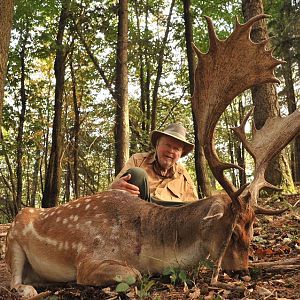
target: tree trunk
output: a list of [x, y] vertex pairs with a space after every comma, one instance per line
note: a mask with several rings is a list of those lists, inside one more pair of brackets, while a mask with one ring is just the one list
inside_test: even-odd
[[35, 207], [37, 190], [39, 182], [39, 172], [42, 161], [41, 152], [38, 148], [35, 153], [36, 153], [35, 157], [35, 161], [34, 166], [32, 178], [31, 183], [32, 181], [31, 185], [30, 204], [28, 204], [32, 207]]
[[[293, 113], [297, 109], [295, 93], [293, 83], [292, 66], [292, 62], [289, 44], [287, 42], [282, 45], [282, 51], [284, 59], [286, 62], [286, 64], [282, 66], [282, 69], [285, 82], [285, 91], [289, 114]], [[300, 182], [300, 151], [299, 153], [300, 145], [300, 135], [298, 135], [292, 143], [291, 160], [291, 168], [294, 182]]]
[[[8, 55], [10, 39], [13, 19], [13, 14], [14, 0], [0, 0], [0, 30], [1, 34], [0, 43], [0, 128], [2, 128], [2, 116], [4, 97], [4, 90], [6, 75]], [[0, 131], [0, 142], [2, 139], [2, 134]]]
[[115, 174], [117, 175], [125, 164], [129, 157], [129, 119], [128, 96], [128, 68], [127, 64], [128, 48], [128, 0], [119, 0], [119, 5], [118, 14], [119, 18], [118, 25], [117, 50], [116, 73], [116, 83], [115, 88], [116, 102], [115, 141]]
[[62, 134], [62, 121], [63, 99], [66, 53], [63, 44], [63, 39], [65, 28], [67, 23], [69, 7], [69, 1], [62, 1], [62, 7], [59, 21], [57, 38], [56, 43], [57, 48], [54, 68], [56, 81], [55, 92], [54, 118], [53, 122], [52, 139], [52, 145], [48, 164], [44, 191], [42, 201], [42, 207], [52, 207], [57, 205], [59, 196], [61, 181], [61, 165], [62, 145], [63, 141]]
[[157, 69], [157, 74], [153, 90], [152, 106], [151, 121], [151, 131], [155, 130], [156, 128], [156, 118], [158, 102], [158, 91], [161, 77], [162, 73], [163, 65], [164, 53], [165, 47], [167, 42], [170, 29], [172, 12], [176, 0], [172, 0], [168, 16], [166, 29], [162, 43], [158, 54]]
[[[198, 131], [197, 121], [194, 115], [193, 110], [192, 112], [194, 128], [195, 158], [195, 168], [197, 180], [197, 189], [199, 197], [211, 196], [211, 185], [208, 174], [207, 169], [207, 163], [204, 154], [203, 147], [197, 133]], [[186, 47], [188, 62], [189, 77], [190, 93], [192, 97], [194, 90], [194, 74], [196, 66], [195, 58], [192, 47], [193, 40], [193, 36], [192, 23], [193, 25], [192, 16], [190, 10], [190, 0], [183, 0], [184, 10], [185, 34]]]
[[[259, 129], [264, 125], [268, 117], [278, 116], [279, 114], [278, 98], [275, 86], [274, 84], [270, 83], [256, 86], [251, 89], [253, 101], [255, 107], [254, 112], [254, 120], [256, 128]], [[286, 190], [294, 190], [294, 187], [289, 166], [287, 160], [284, 150], [271, 161], [266, 171], [266, 179], [275, 186], [280, 186]], [[263, 4], [261, 0], [242, 0], [242, 9], [245, 20], [246, 21], [255, 15], [263, 13]], [[258, 42], [268, 38], [267, 26], [264, 19], [253, 26], [251, 34], [251, 38], [254, 42]]]
[[73, 171], [74, 191], [76, 199], [79, 198], [80, 194], [79, 189], [79, 175], [78, 171], [79, 153], [79, 144], [80, 122], [80, 111], [79, 107], [80, 105], [77, 96], [76, 83], [76, 79], [75, 72], [73, 66], [73, 56], [71, 56], [70, 61], [70, 66], [72, 82], [73, 101], [74, 117], [74, 135], [72, 138], [72, 149], [71, 147], [73, 154]]
[[23, 166], [22, 162], [23, 154], [23, 137], [25, 117], [26, 112], [27, 98], [25, 87], [25, 55], [27, 39], [27, 33], [25, 33], [24, 39], [21, 46], [20, 58], [21, 62], [21, 76], [20, 80], [21, 88], [20, 93], [21, 107], [21, 111], [19, 117], [19, 123], [17, 139], [17, 156], [16, 160], [17, 164], [16, 174], [17, 178], [17, 189], [16, 202], [18, 210], [22, 209], [21, 208], [22, 197], [23, 183], [22, 177], [23, 177]]
[[[292, 46], [291, 42], [288, 36], [283, 35], [282, 39], [281, 48], [283, 57], [287, 64], [282, 65], [282, 70], [285, 82], [285, 87], [284, 92], [285, 92], [288, 109], [289, 114], [293, 113], [297, 108], [295, 92], [294, 88], [292, 67], [293, 61], [291, 50]], [[300, 183], [300, 134], [292, 141], [291, 154], [291, 168], [293, 179], [295, 183]]]

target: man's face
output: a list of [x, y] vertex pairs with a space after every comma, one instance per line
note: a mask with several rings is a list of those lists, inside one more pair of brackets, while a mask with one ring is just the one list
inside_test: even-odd
[[156, 152], [159, 164], [164, 170], [168, 170], [170, 168], [178, 161], [182, 154], [184, 144], [174, 138], [166, 136], [162, 136], [159, 140], [156, 147]]

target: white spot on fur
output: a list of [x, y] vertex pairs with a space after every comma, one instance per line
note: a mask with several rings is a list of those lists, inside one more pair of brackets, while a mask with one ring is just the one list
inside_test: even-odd
[[26, 225], [22, 232], [23, 236], [25, 236], [28, 232], [32, 232], [34, 230], [33, 225], [31, 222], [27, 224], [27, 227]]
[[118, 225], [113, 225], [111, 228], [111, 234], [115, 239], [119, 237], [119, 229], [120, 229]]
[[80, 241], [77, 246], [77, 250], [78, 252], [83, 251], [85, 251], [86, 250], [84, 246]]
[[74, 218], [74, 222], [75, 222], [79, 219], [78, 215], [75, 215]]
[[22, 233], [24, 236], [28, 233], [30, 233], [31, 237], [31, 238], [35, 238], [42, 242], [50, 245], [55, 246], [58, 244], [58, 241], [45, 236], [41, 236], [36, 230], [33, 225], [33, 223], [29, 222], [26, 227], [23, 229]]
[[90, 204], [87, 204], [85, 208], [85, 210], [88, 210], [90, 206]]
[[76, 208], [79, 208], [81, 204], [79, 202], [77, 205], [76, 203]]
[[92, 221], [88, 220], [90, 221], [86, 221], [85, 224], [86, 226], [90, 226], [92, 223]]
[[53, 216], [55, 213], [55, 211], [52, 211], [50, 214], [50, 216]]
[[57, 217], [56, 220], [56, 222], [60, 222], [61, 218], [62, 217]]
[[71, 220], [75, 219], [74, 218], [74, 215], [72, 215], [68, 218]]
[[68, 219], [66, 218], [63, 219], [63, 224], [67, 224], [68, 223]]
[[59, 250], [62, 250], [63, 248], [63, 242], [59, 242], [58, 247]]
[[69, 223], [67, 227], [70, 228], [74, 227], [73, 226], [73, 225]]
[[68, 241], [65, 241], [64, 248], [66, 250], [70, 249], [69, 248], [69, 244]]
[[94, 206], [93, 210], [97, 210], [98, 208], [98, 206]]

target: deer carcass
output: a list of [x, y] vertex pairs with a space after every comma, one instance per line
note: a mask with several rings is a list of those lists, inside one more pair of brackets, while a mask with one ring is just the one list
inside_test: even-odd
[[[110, 190], [89, 197], [85, 197], [54, 208], [42, 209], [25, 208], [16, 217], [7, 236], [7, 245], [6, 260], [12, 274], [11, 288], [16, 288], [23, 296], [34, 295], [36, 291], [31, 287], [22, 283], [46, 281], [55, 282], [76, 281], [80, 284], [93, 285], [108, 285], [114, 283], [117, 275], [122, 277], [137, 276], [141, 273], [160, 273], [170, 266], [179, 266], [184, 269], [197, 265], [201, 259], [209, 258], [215, 260], [219, 254], [219, 249], [227, 230], [233, 221], [230, 198], [225, 195], [214, 196], [182, 207], [164, 207], [144, 201], [126, 192], [115, 190]], [[223, 261], [223, 267], [232, 270], [246, 270], [248, 266], [248, 249], [251, 226], [254, 216], [254, 212], [250, 209], [239, 221], [232, 244], [228, 249]]]
[[[288, 117], [269, 120], [264, 128], [254, 133], [251, 141], [246, 140], [242, 130], [249, 113], [240, 127], [234, 130], [255, 159], [256, 167], [255, 180], [249, 185], [238, 190], [225, 178], [223, 170], [235, 166], [220, 162], [214, 148], [213, 139], [216, 124], [221, 114], [236, 95], [255, 84], [274, 81], [273, 68], [281, 62], [272, 57], [271, 53], [265, 50], [265, 43], [254, 44], [248, 39], [252, 24], [266, 16], [261, 15], [253, 18], [243, 25], [238, 24], [230, 37], [224, 41], [218, 40], [214, 32], [211, 20], [207, 17], [210, 40], [210, 51], [205, 55], [195, 48], [198, 58], [198, 65], [195, 75], [195, 91], [192, 101], [198, 125], [198, 134], [204, 145], [205, 154], [214, 174], [227, 193], [210, 197], [182, 207], [164, 207], [143, 201], [125, 192], [113, 190], [82, 198], [54, 208], [42, 209], [25, 208], [19, 213], [12, 224], [7, 236], [6, 260], [12, 275], [11, 288], [16, 288], [23, 297], [35, 296], [36, 291], [31, 284], [42, 281], [66, 282], [75, 280], [80, 284], [105, 286], [115, 282], [116, 276], [124, 278], [131, 276], [139, 277], [141, 273], [153, 273], [162, 272], [166, 267], [175, 266], [186, 268], [196, 266], [200, 261], [208, 258], [216, 262], [217, 266], [229, 270], [246, 270], [248, 266], [248, 252], [254, 216], [253, 205], [256, 201], [258, 190], [267, 184], [264, 178], [264, 172], [269, 160], [289, 142], [300, 131], [300, 111]], [[264, 138], [259, 138], [263, 132]]]

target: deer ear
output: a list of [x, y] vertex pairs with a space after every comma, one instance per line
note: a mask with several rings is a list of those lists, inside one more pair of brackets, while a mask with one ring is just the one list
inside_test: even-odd
[[214, 202], [211, 206], [207, 214], [203, 219], [205, 220], [214, 219], [214, 218], [219, 219], [223, 217], [224, 213], [224, 206], [223, 204], [216, 201], [214, 201]]

